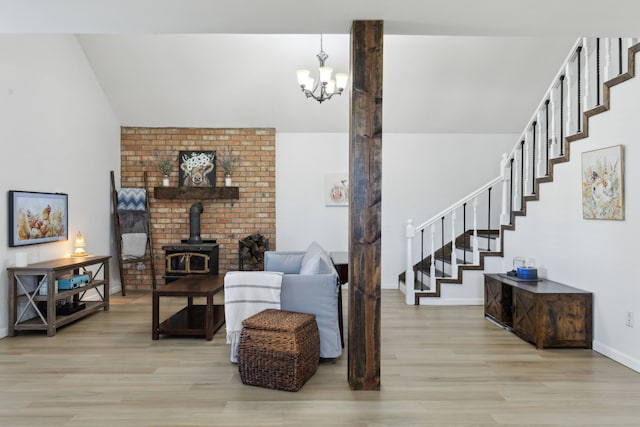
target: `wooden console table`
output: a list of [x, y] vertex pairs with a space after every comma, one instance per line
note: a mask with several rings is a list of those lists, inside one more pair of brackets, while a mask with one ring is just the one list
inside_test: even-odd
[[575, 347], [592, 348], [592, 293], [555, 282], [544, 280], [533, 282], [518, 281], [501, 274], [485, 274], [484, 300], [485, 308], [485, 316], [510, 330], [523, 339], [534, 344], [539, 349], [547, 347]]
[[[109, 262], [110, 256], [87, 256], [63, 258], [31, 264], [24, 267], [18, 267], [12, 266], [7, 269], [9, 277], [8, 295], [9, 299], [9, 336], [15, 336], [17, 330], [46, 330], [48, 336], [55, 336], [57, 328], [102, 309], [109, 311]], [[56, 280], [68, 274], [78, 274], [88, 271], [87, 266], [97, 266], [97, 271], [91, 272], [89, 284], [73, 289], [56, 291]], [[64, 315], [56, 313], [56, 301], [69, 300], [71, 307], [76, 307], [77, 311]], [[89, 289], [94, 289], [103, 300], [99, 301], [82, 300], [84, 296]], [[28, 319], [24, 319], [30, 307], [35, 311], [35, 317]], [[18, 301], [26, 303], [18, 313]], [[46, 286], [46, 295], [41, 294], [40, 290], [41, 286]], [[95, 278], [102, 271], [103, 280]], [[29, 281], [35, 282], [35, 289], [30, 285]], [[46, 309], [41, 307], [46, 304]], [[45, 302], [42, 305], [37, 302]]]

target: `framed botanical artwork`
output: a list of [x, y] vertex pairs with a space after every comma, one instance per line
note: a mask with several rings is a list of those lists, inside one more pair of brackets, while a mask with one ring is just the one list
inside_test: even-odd
[[349, 198], [349, 186], [347, 174], [325, 174], [325, 206], [348, 206]]
[[582, 197], [583, 219], [624, 220], [624, 152], [622, 144], [582, 153]]
[[68, 240], [68, 195], [61, 193], [50, 193], [19, 191], [9, 191], [8, 195], [9, 217], [9, 246], [13, 247], [64, 240]]
[[216, 151], [179, 151], [179, 187], [215, 187], [216, 167]]

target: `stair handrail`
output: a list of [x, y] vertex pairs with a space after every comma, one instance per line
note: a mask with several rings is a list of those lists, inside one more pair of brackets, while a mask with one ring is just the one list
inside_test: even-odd
[[457, 202], [452, 204], [447, 208], [439, 213], [435, 215], [426, 221], [415, 227], [416, 231], [421, 231], [419, 230], [425, 229], [432, 224], [439, 220], [444, 216], [446, 216], [464, 204], [472, 200], [490, 188], [501, 182], [504, 179], [502, 175], [500, 175], [461, 199]]
[[529, 128], [529, 124], [536, 120], [536, 117], [539, 111], [543, 109], [543, 105], [550, 96], [554, 87], [557, 85], [560, 78], [565, 72], [566, 63], [567, 65], [576, 54], [577, 48], [583, 45], [584, 37], [580, 37], [575, 42], [569, 52], [550, 84], [548, 88], [544, 93], [544, 95], [534, 111], [530, 119], [528, 119], [523, 127], [523, 131], [511, 151], [508, 155], [508, 158], [515, 156], [517, 150], [521, 139], [525, 138]]

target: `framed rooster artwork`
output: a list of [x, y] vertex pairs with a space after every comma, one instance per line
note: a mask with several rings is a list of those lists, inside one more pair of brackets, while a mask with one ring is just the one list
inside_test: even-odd
[[68, 195], [63, 193], [49, 193], [22, 191], [9, 191], [9, 198], [8, 202], [9, 208], [9, 246], [13, 247], [65, 240], [68, 240]]

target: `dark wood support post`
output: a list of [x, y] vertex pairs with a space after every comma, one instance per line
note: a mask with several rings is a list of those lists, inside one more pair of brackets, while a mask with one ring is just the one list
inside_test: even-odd
[[354, 21], [351, 34], [351, 65], [352, 79], [350, 129], [350, 217], [349, 221], [350, 239], [348, 357], [348, 377], [350, 388], [354, 390], [380, 390], [381, 332], [381, 222], [382, 126], [383, 39], [383, 21]]

